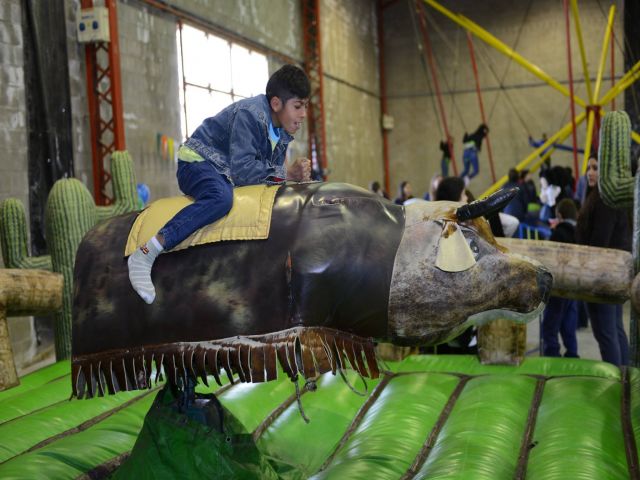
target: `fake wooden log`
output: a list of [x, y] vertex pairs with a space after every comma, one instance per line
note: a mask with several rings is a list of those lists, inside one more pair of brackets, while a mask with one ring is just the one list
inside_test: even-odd
[[[508, 248], [510, 252], [526, 256], [543, 264], [553, 275], [552, 296], [605, 303], [621, 303], [629, 299], [633, 272], [632, 256], [629, 252], [618, 250], [547, 241], [500, 238], [499, 243]], [[478, 352], [480, 360], [483, 364], [520, 364], [524, 357], [526, 348], [526, 327], [506, 320], [496, 320], [480, 327], [478, 333]]]
[[552, 294], [559, 297], [603, 303], [622, 303], [630, 299], [630, 288], [634, 277], [632, 255], [626, 251], [547, 241], [499, 238], [499, 243], [508, 248], [510, 252], [524, 255], [540, 262], [553, 274]]
[[498, 319], [487, 323], [478, 327], [478, 356], [481, 364], [518, 365], [523, 361], [526, 354], [526, 334], [527, 328], [525, 324], [519, 324], [506, 319]]
[[42, 270], [0, 269], [0, 391], [15, 385], [19, 383], [15, 367], [8, 330], [7, 317], [12, 316], [22, 316], [49, 313], [59, 310], [62, 306], [62, 294], [63, 280], [62, 275]]

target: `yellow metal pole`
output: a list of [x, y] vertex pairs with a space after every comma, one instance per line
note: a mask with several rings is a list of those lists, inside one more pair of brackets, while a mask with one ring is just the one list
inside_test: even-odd
[[[540, 68], [527, 60], [505, 44], [478, 25], [462, 15], [454, 13], [442, 6], [434, 0], [422, 0], [427, 4], [455, 22], [475, 35], [483, 41], [515, 61], [536, 76], [569, 98], [570, 96], [569, 90], [554, 79]], [[586, 109], [586, 104], [584, 100], [574, 95], [574, 101]]]
[[582, 176], [586, 172], [588, 161], [590, 155], [592, 140], [593, 132], [593, 128], [595, 120], [595, 114], [594, 110], [589, 110], [587, 121], [587, 131], [585, 144], [583, 161], [581, 171]]
[[600, 105], [604, 105], [610, 101], [613, 98], [617, 96], [625, 90], [640, 78], [640, 69], [635, 69], [638, 70], [629, 75], [629, 72], [610, 89], [602, 98], [598, 103]]
[[571, 0], [571, 5], [578, 41], [583, 71], [587, 93], [587, 98], [593, 98], [591, 85], [590, 78], [587, 65], [582, 33], [577, 4], [577, 0]]
[[606, 94], [604, 98], [609, 95], [609, 101], [613, 96], [613, 90], [618, 89], [623, 85], [627, 84], [627, 83], [633, 76], [633, 79], [637, 79], [638, 75], [638, 71], [640, 70], [640, 61], [638, 61], [633, 67], [626, 72]]
[[[546, 152], [541, 158], [528, 168], [531, 173], [535, 173], [541, 166], [551, 155], [555, 149], [556, 148], [551, 148], [550, 150]], [[560, 142], [565, 140], [571, 132], [570, 130], [564, 138], [559, 138], [558, 141]]]
[[640, 61], [637, 62], [637, 63], [633, 65], [631, 69], [630, 69], [619, 79], [617, 83], [619, 84], [627, 82], [631, 76], [637, 75], [638, 70], [640, 70]]
[[605, 62], [609, 46], [615, 13], [615, 5], [611, 5], [609, 12], [608, 22], [607, 25], [601, 53], [599, 66], [593, 95], [591, 98], [591, 103], [596, 104], [602, 82], [602, 78], [604, 70]]
[[[573, 126], [573, 121], [570, 121], [544, 143], [523, 160], [516, 166], [516, 170], [521, 171], [545, 150], [555, 143], [564, 140], [571, 133]], [[508, 176], [504, 175], [500, 180], [490, 187], [482, 194], [480, 198], [487, 196], [499, 190], [508, 180]], [[582, 123], [586, 117], [586, 112], [583, 112], [575, 117], [575, 122], [576, 126]]]
[[640, 144], [640, 135], [637, 133], [633, 131], [632, 130], [631, 135], [632, 139], [638, 144]]

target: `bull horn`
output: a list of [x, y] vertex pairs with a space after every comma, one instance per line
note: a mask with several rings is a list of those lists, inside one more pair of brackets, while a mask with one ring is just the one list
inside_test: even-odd
[[501, 190], [484, 199], [475, 201], [471, 203], [458, 208], [456, 214], [458, 221], [463, 221], [488, 215], [500, 210], [504, 207], [516, 196], [519, 191], [519, 187], [514, 187], [505, 190]]

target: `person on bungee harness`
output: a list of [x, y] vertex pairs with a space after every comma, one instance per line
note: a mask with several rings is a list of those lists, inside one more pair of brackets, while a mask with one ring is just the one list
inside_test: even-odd
[[479, 166], [478, 153], [481, 149], [483, 139], [487, 136], [489, 129], [486, 124], [482, 123], [472, 134], [465, 133], [463, 137], [463, 164], [464, 168], [460, 176], [467, 183], [479, 173]]

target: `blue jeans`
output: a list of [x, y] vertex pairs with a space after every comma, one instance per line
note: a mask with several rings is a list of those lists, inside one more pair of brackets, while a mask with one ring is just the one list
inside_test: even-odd
[[470, 180], [475, 177], [479, 172], [479, 166], [478, 153], [476, 147], [472, 147], [468, 148], [465, 148], [463, 152], [463, 161], [464, 169], [460, 176], [462, 177], [468, 176]]
[[186, 162], [178, 160], [177, 178], [180, 191], [194, 198], [194, 203], [185, 207], [176, 214], [159, 232], [164, 238], [164, 250], [170, 250], [201, 227], [212, 223], [226, 215], [231, 209], [233, 201], [233, 187], [227, 178], [220, 174], [210, 161], [192, 162]]
[[629, 357], [629, 345], [627, 337], [623, 327], [622, 316], [622, 305], [618, 304], [607, 304], [587, 303], [587, 308], [594, 336], [598, 343], [601, 355], [603, 361], [611, 363], [617, 366], [628, 365]]
[[444, 155], [441, 159], [441, 168], [443, 178], [448, 176], [448, 169], [450, 161], [450, 158]]
[[558, 339], [559, 332], [566, 350], [564, 357], [578, 357], [578, 350], [576, 334], [577, 324], [577, 302], [574, 300], [551, 296], [544, 311], [542, 324], [543, 354], [545, 356], [560, 357], [560, 345]]

